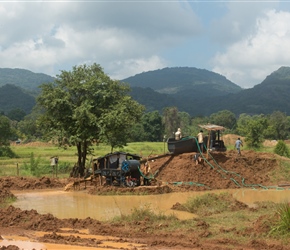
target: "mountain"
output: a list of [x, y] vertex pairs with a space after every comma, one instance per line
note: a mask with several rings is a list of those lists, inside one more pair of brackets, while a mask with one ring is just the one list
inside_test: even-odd
[[166, 68], [158, 70], [146, 72], [121, 80], [123, 82], [129, 83], [131, 87], [135, 87], [150, 88], [159, 93], [165, 94], [185, 96], [199, 96], [202, 94], [206, 94], [212, 96], [222, 96], [228, 93], [238, 93], [243, 89], [230, 81], [223, 76], [219, 74], [203, 69], [199, 69], [192, 67], [175, 67], [173, 68]]
[[[264, 81], [250, 89], [244, 90], [237, 94], [229, 95], [222, 99], [219, 99], [218, 107], [215, 105], [209, 105], [210, 109], [215, 112], [222, 109], [227, 109], [231, 111], [236, 114], [245, 113], [253, 115], [254, 114], [267, 114], [271, 113], [275, 111], [279, 111], [284, 112], [289, 115], [290, 113], [290, 105], [289, 101], [290, 97], [290, 67], [281, 67], [268, 76], [266, 78]], [[218, 98], [213, 100], [217, 102]]]
[[0, 111], [7, 113], [12, 110], [15, 109], [19, 109], [23, 110], [26, 114], [29, 114], [34, 106], [35, 106], [35, 97], [31, 96], [30, 94], [26, 94], [21, 88], [11, 84], [7, 84], [1, 87], [0, 88]]
[[[148, 111], [159, 110], [161, 113], [165, 107], [177, 107], [179, 111], [183, 111], [188, 113], [192, 116], [207, 116], [222, 110], [229, 110], [238, 115], [242, 113], [246, 113], [251, 115], [258, 114], [269, 114], [275, 111], [280, 111], [290, 115], [290, 67], [282, 67], [270, 74], [264, 81], [250, 89], [243, 89], [225, 78], [225, 77], [210, 71], [206, 70], [187, 67], [178, 67], [176, 68], [167, 68], [143, 73], [121, 80], [121, 82], [126, 82], [131, 86], [131, 90], [130, 94], [135, 100], [144, 105]], [[0, 110], [6, 113], [15, 108], [19, 108], [29, 113], [35, 104], [35, 97], [40, 84], [53, 81], [53, 77], [20, 69], [0, 69]], [[7, 84], [7, 81], [14, 84]], [[34, 95], [30, 94], [34, 91]]]
[[[173, 68], [166, 68], [158, 70], [146, 72], [121, 80], [121, 82], [126, 82], [132, 87], [132, 97], [140, 103], [146, 106], [147, 111], [154, 110], [162, 111], [163, 107], [173, 106], [177, 106], [180, 111], [184, 111], [192, 115], [205, 115], [211, 112], [204, 112], [208, 105], [204, 105], [204, 102], [210, 101], [211, 98], [216, 97], [222, 97], [231, 94], [241, 92], [243, 89], [219, 74], [203, 69], [199, 69], [192, 67], [175, 67]], [[148, 88], [152, 89], [150, 95], [148, 95]], [[143, 91], [139, 89], [143, 87]], [[157, 102], [154, 102], [156, 98]]]
[[29, 91], [38, 92], [38, 86], [42, 84], [42, 83], [53, 82], [54, 78], [51, 76], [41, 73], [34, 73], [28, 70], [15, 68], [16, 69], [6, 68], [0, 68], [0, 87], [5, 85], [7, 84], [11, 84], [17, 86], [18, 86]]
[[[228, 80], [224, 77], [210, 71], [193, 68], [171, 68], [142, 73], [132, 77], [127, 78], [121, 81], [129, 83], [132, 89], [132, 97], [142, 104], [149, 108], [148, 111], [155, 109], [161, 111], [164, 107], [175, 106], [181, 111], [184, 111], [193, 116], [207, 116], [222, 110], [228, 110], [238, 115], [242, 113], [252, 114], [268, 114], [278, 110], [290, 114], [290, 104], [288, 100], [290, 99], [290, 67], [281, 67], [270, 75], [261, 83], [250, 89], [243, 89]], [[142, 86], [143, 90], [139, 89], [135, 91], [136, 86]], [[150, 96], [147, 95], [148, 91], [147, 87], [151, 88]], [[153, 104], [154, 98], [159, 101]], [[166, 104], [161, 106], [161, 102]]]

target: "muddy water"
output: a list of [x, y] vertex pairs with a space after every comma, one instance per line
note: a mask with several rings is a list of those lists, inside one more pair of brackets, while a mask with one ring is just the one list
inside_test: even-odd
[[[76, 237], [83, 238], [88, 238], [92, 239], [93, 238], [101, 242], [98, 247], [88, 247], [72, 245], [45, 243], [36, 242], [27, 237], [15, 235], [10, 235], [8, 236], [1, 234], [2, 240], [0, 240], [0, 247], [5, 246], [14, 245], [18, 247], [23, 250], [32, 250], [30, 249], [41, 250], [45, 249], [48, 250], [72, 250], [70, 249], [77, 250], [90, 250], [92, 249], [97, 250], [101, 250], [105, 249], [109, 250], [120, 249], [132, 249], [140, 250], [144, 249], [144, 245], [130, 242], [119, 242], [119, 239], [115, 237], [102, 236], [96, 235], [91, 235], [87, 232], [86, 234], [68, 233], [58, 233], [58, 235], [65, 236], [70, 236], [72, 235]], [[29, 232], [34, 236], [41, 237], [48, 232]], [[70, 228], [66, 229], [70, 231]]]
[[[14, 192], [18, 199], [13, 205], [16, 207], [27, 210], [34, 209], [43, 214], [46, 213], [50, 213], [59, 218], [78, 218], [83, 219], [89, 217], [99, 220], [105, 221], [117, 216], [130, 214], [133, 208], [149, 207], [157, 212], [168, 215], [173, 214], [182, 219], [186, 219], [193, 218], [195, 215], [185, 212], [171, 210], [171, 207], [178, 202], [183, 204], [189, 198], [196, 197], [205, 193], [205, 192], [172, 193], [159, 195], [133, 196], [99, 196], [89, 195], [84, 192], [46, 191], [39, 192], [30, 192], [28, 193]], [[240, 189], [236, 189], [232, 190], [206, 191], [216, 193], [227, 192], [233, 194], [234, 198], [251, 206], [253, 206], [255, 201], [272, 201], [277, 203], [282, 202], [290, 202], [290, 190], [262, 190]]]

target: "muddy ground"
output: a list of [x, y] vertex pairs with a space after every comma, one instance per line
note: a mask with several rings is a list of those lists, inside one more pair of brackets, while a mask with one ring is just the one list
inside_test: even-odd
[[[93, 238], [84, 238], [71, 235], [62, 236], [63, 228], [70, 228], [72, 233], [79, 232], [84, 229], [88, 229], [90, 234], [119, 237], [116, 241], [138, 243], [142, 245], [138, 248], [132, 245], [123, 249], [130, 249], [134, 250], [141, 249], [170, 249], [174, 250], [181, 249], [218, 249], [222, 250], [229, 249], [228, 244], [235, 245], [232, 239], [213, 240], [209, 237], [207, 227], [200, 218], [199, 228], [185, 231], [179, 228], [171, 234], [162, 229], [167, 225], [161, 225], [155, 229], [155, 233], [147, 233], [151, 227], [145, 220], [133, 224], [120, 222], [112, 224], [108, 222], [101, 222], [90, 218], [84, 219], [73, 218], [69, 219], [58, 219], [50, 214], [40, 215], [36, 210], [24, 211], [12, 206], [0, 208], [0, 234], [22, 235], [29, 236], [33, 241], [72, 245], [77, 246], [100, 247], [100, 241]], [[89, 181], [86, 185], [86, 190], [92, 195], [114, 190], [121, 192], [143, 192], [158, 194], [180, 191], [185, 192], [194, 190], [198, 191], [218, 189], [251, 188], [251, 187], [260, 188], [288, 183], [286, 179], [280, 179], [279, 183], [271, 178], [274, 172], [279, 170], [279, 160], [274, 154], [266, 153], [257, 153], [253, 151], [242, 151], [242, 156], [238, 156], [236, 151], [231, 150], [222, 153], [214, 152], [205, 158], [203, 163], [196, 166], [193, 157], [194, 153], [187, 153], [174, 156], [168, 156], [149, 162], [151, 171], [155, 178], [150, 187], [142, 186], [135, 188], [125, 188], [106, 186], [99, 186], [99, 180]], [[61, 179], [45, 177], [39, 178], [9, 177], [1, 177], [0, 182], [0, 201], [9, 196], [13, 197], [12, 190], [66, 189], [70, 192], [78, 192], [71, 184], [73, 179]], [[255, 226], [244, 231], [245, 236], [249, 236], [243, 245], [236, 244], [235, 249], [290, 249], [281, 243], [251, 240], [251, 234], [263, 233], [265, 229], [257, 221]], [[48, 232], [40, 237], [32, 236], [35, 231]], [[16, 246], [2, 247], [0, 249], [21, 249]], [[247, 209], [246, 206], [241, 206], [236, 209]], [[84, 189], [84, 182], [79, 188]]]

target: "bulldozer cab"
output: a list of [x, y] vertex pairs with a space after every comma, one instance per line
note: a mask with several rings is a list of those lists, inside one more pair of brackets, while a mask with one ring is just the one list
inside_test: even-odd
[[205, 125], [200, 125], [198, 126], [205, 130], [206, 130], [208, 134], [208, 138], [206, 147], [211, 151], [225, 151], [227, 150], [223, 140], [222, 139], [222, 131], [226, 130], [225, 129], [225, 127], [213, 124], [207, 124]]

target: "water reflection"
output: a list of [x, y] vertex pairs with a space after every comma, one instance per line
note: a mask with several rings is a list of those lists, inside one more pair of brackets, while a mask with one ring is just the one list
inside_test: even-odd
[[290, 202], [290, 190], [262, 190], [240, 189], [235, 189], [233, 190], [225, 190], [198, 192], [173, 193], [158, 195], [135, 196], [131, 195], [121, 196], [101, 196], [89, 195], [84, 192], [67, 192], [63, 191], [29, 192], [30, 193], [14, 192], [18, 199], [13, 205], [25, 210], [35, 209], [40, 213], [50, 213], [59, 218], [78, 218], [83, 219], [89, 217], [103, 221], [108, 220], [116, 216], [125, 215], [130, 214], [134, 208], [141, 208], [145, 206], [148, 206], [155, 211], [168, 215], [174, 214], [181, 219], [186, 219], [193, 218], [195, 215], [185, 212], [171, 210], [171, 207], [178, 202], [183, 204], [189, 198], [196, 197], [208, 192], [218, 193], [225, 192], [232, 193], [234, 198], [251, 206], [257, 201]]

